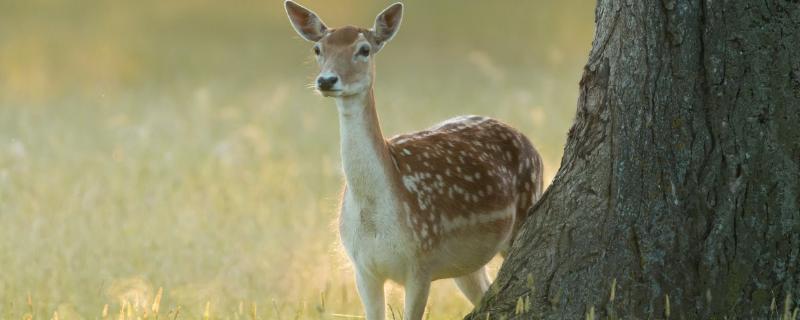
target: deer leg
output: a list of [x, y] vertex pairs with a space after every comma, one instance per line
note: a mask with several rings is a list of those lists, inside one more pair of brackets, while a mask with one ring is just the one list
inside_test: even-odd
[[430, 278], [426, 276], [423, 277], [417, 276], [406, 281], [405, 286], [404, 316], [404, 320], [421, 320], [423, 316], [427, 302], [431, 283]]
[[455, 283], [467, 299], [475, 306], [477, 306], [484, 294], [488, 289], [490, 282], [484, 266], [478, 270], [462, 277], [454, 278]]
[[384, 281], [366, 273], [366, 272], [356, 270], [356, 281], [358, 292], [365, 310], [366, 320], [385, 320]]

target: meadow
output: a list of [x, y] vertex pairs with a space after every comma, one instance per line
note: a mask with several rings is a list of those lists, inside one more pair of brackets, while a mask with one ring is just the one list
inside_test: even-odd
[[[305, 88], [315, 74], [310, 44], [301, 40], [289, 26], [280, 0], [194, 1], [0, 0], [0, 319], [78, 319], [155, 317], [154, 310], [161, 318], [249, 318], [268, 319], [345, 318], [362, 312], [348, 264], [338, 245], [335, 224], [343, 176], [339, 162], [337, 116], [334, 104]], [[529, 136], [545, 159], [547, 183], [557, 170], [565, 138], [575, 110], [580, 74], [592, 41], [594, 1], [586, 0], [544, 1], [437, 1], [409, 0], [399, 35], [378, 56], [376, 97], [385, 135], [422, 129], [444, 119], [461, 114], [490, 115], [513, 125]], [[317, 11], [329, 25], [357, 24], [370, 27], [375, 15], [390, 2], [361, 0], [335, 1], [308, 0], [300, 2]], [[427, 310], [430, 319], [457, 319], [472, 308], [449, 281], [435, 282]], [[387, 299], [394, 310], [402, 309], [401, 295], [392, 288]]]

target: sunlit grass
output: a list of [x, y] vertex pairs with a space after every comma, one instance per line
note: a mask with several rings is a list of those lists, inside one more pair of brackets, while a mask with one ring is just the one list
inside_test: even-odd
[[[296, 37], [285, 20], [279, 1], [274, 3], [248, 2], [236, 7], [210, 1], [184, 2], [147, 1], [131, 3], [78, 0], [67, 3], [38, 1], [0, 3], [0, 318], [72, 319], [199, 318], [277, 319], [312, 318], [332, 319], [363, 314], [349, 266], [340, 251], [335, 225], [342, 175], [339, 163], [337, 117], [333, 102], [319, 97], [304, 87], [316, 67], [309, 62], [310, 46]], [[464, 4], [458, 13], [447, 11], [462, 3], [407, 1], [407, 19], [397, 39], [378, 56], [377, 104], [386, 135], [421, 129], [458, 114], [485, 114], [507, 121], [531, 137], [545, 158], [547, 181], [555, 172], [574, 108], [578, 77], [591, 39], [592, 1], [574, 0], [557, 6], [548, 2], [513, 3], [536, 18], [511, 31], [511, 20], [497, 14], [494, 2]], [[432, 319], [458, 319], [472, 308], [448, 280], [435, 283], [427, 309]], [[361, 1], [348, 1], [352, 11], [324, 1], [306, 1], [331, 23], [368, 23], [383, 4]], [[400, 290], [391, 289], [387, 301], [397, 313], [402, 307]], [[481, 28], [460, 23], [482, 17], [495, 23]], [[559, 36], [570, 28], [570, 37]]]
[[[267, 102], [248, 110], [217, 108], [189, 98], [192, 114], [181, 114], [173, 107], [163, 106], [98, 109], [82, 114], [82, 108], [65, 106], [57, 118], [22, 109], [5, 110], [4, 119], [19, 118], [13, 122], [37, 129], [24, 135], [25, 128], [16, 128], [16, 137], [6, 140], [0, 153], [0, 209], [0, 256], [3, 271], [0, 299], [20, 306], [29, 293], [36, 300], [39, 314], [65, 308], [89, 315], [107, 303], [120, 306], [123, 301], [149, 300], [159, 286], [165, 289], [164, 301], [174, 307], [182, 304], [185, 316], [198, 312], [206, 301], [219, 309], [238, 305], [240, 301], [285, 309], [290, 314], [313, 311], [321, 293], [327, 297], [326, 309], [332, 313], [361, 314], [345, 258], [339, 252], [334, 225], [341, 179], [334, 109], [328, 102], [303, 91], [295, 93], [309, 104], [309, 111], [287, 112], [278, 119], [269, 116], [283, 113]], [[433, 290], [431, 310], [454, 316], [468, 312], [469, 305], [448, 282]], [[401, 297], [394, 293], [389, 300], [398, 305]]]

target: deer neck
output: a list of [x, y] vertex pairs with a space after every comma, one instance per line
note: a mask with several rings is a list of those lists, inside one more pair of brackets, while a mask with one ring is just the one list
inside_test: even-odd
[[348, 191], [352, 193], [354, 200], [364, 205], [371, 205], [378, 201], [388, 199], [382, 199], [382, 195], [390, 195], [396, 180], [394, 176], [396, 172], [387, 143], [382, 134], [375, 106], [373, 91], [371, 87], [366, 92], [351, 96], [336, 98], [340, 125], [341, 152], [343, 168], [346, 178]]

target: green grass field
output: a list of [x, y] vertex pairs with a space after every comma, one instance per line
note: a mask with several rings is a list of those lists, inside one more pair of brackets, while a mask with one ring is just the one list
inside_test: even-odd
[[[304, 87], [315, 73], [309, 44], [298, 39], [283, 14], [282, 1], [146, 1], [128, 2], [82, 0], [70, 1], [0, 1], [0, 319], [77, 319], [153, 317], [153, 302], [159, 301], [159, 317], [196, 318], [249, 318], [272, 319], [334, 318], [362, 313], [346, 258], [341, 254], [334, 226], [342, 178], [339, 160], [337, 118], [335, 105]], [[521, 129], [534, 141], [545, 159], [547, 180], [555, 173], [575, 107], [579, 76], [591, 43], [594, 2], [589, 0], [469, 2], [408, 0], [405, 21], [396, 39], [378, 56], [377, 101], [386, 136], [421, 129], [459, 113], [495, 116]], [[349, 23], [368, 25], [388, 1], [303, 1], [333, 26]], [[430, 319], [456, 319], [472, 308], [449, 281], [435, 282], [429, 301]], [[394, 310], [402, 310], [400, 290], [391, 288], [388, 301]]]

